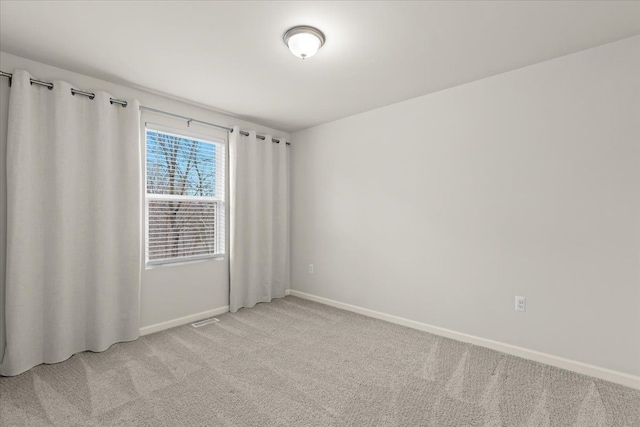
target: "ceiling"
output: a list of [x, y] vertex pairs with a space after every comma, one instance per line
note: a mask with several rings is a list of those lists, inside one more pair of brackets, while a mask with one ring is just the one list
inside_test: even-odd
[[[228, 112], [245, 119], [285, 131], [298, 130], [592, 47], [640, 34], [640, 2], [485, 2], [481, 1], [463, 2], [168, 2], [16, 2], [0, 1], [0, 50], [106, 80], [151, 89]], [[287, 28], [302, 24], [316, 26], [326, 34], [327, 42], [316, 56], [304, 61], [291, 55], [281, 39]]]

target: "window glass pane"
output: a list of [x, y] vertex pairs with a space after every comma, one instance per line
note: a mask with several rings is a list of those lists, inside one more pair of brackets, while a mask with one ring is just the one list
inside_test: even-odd
[[216, 189], [217, 144], [173, 135], [157, 131], [147, 130], [147, 193], [152, 194], [171, 194], [180, 195], [216, 197]]

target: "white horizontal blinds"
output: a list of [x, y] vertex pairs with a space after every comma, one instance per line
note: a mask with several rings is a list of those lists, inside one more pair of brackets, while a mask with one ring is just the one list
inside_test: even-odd
[[207, 257], [223, 254], [225, 250], [224, 234], [225, 230], [225, 148], [224, 144], [146, 127], [146, 216], [147, 220], [146, 257], [148, 264], [175, 262]]
[[150, 198], [147, 205], [148, 213], [148, 231], [149, 261], [153, 261], [171, 258], [212, 254], [216, 253], [216, 219], [217, 202], [198, 202], [155, 200]]

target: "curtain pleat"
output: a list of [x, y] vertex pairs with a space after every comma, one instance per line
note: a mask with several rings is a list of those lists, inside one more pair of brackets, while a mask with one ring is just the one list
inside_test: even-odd
[[243, 307], [251, 307], [260, 302], [267, 302], [284, 296], [289, 286], [289, 164], [287, 148], [284, 139], [278, 144], [273, 143], [271, 136], [266, 136], [264, 140], [258, 139], [255, 132], [249, 132], [249, 136], [241, 135], [238, 127], [234, 127], [234, 131], [230, 133], [230, 216], [231, 220], [230, 259], [230, 310], [234, 312]]
[[5, 315], [6, 323], [6, 347], [0, 370], [0, 374], [7, 376], [19, 374], [39, 364], [60, 362], [81, 351], [103, 351], [116, 342], [132, 340], [138, 338], [141, 261], [141, 174], [138, 102], [132, 100], [126, 108], [111, 104], [109, 93], [97, 92], [94, 99], [78, 95], [72, 96], [70, 83], [55, 81], [53, 90], [30, 84], [30, 74], [18, 69], [13, 75], [13, 83], [10, 95], [7, 158], [7, 251]]

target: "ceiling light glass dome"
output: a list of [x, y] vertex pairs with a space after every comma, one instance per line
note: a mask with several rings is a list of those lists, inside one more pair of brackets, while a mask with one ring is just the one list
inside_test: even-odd
[[321, 31], [313, 27], [305, 26], [298, 26], [290, 29], [284, 34], [284, 41], [294, 55], [300, 58], [305, 59], [310, 57], [316, 54], [325, 41], [325, 36]]

